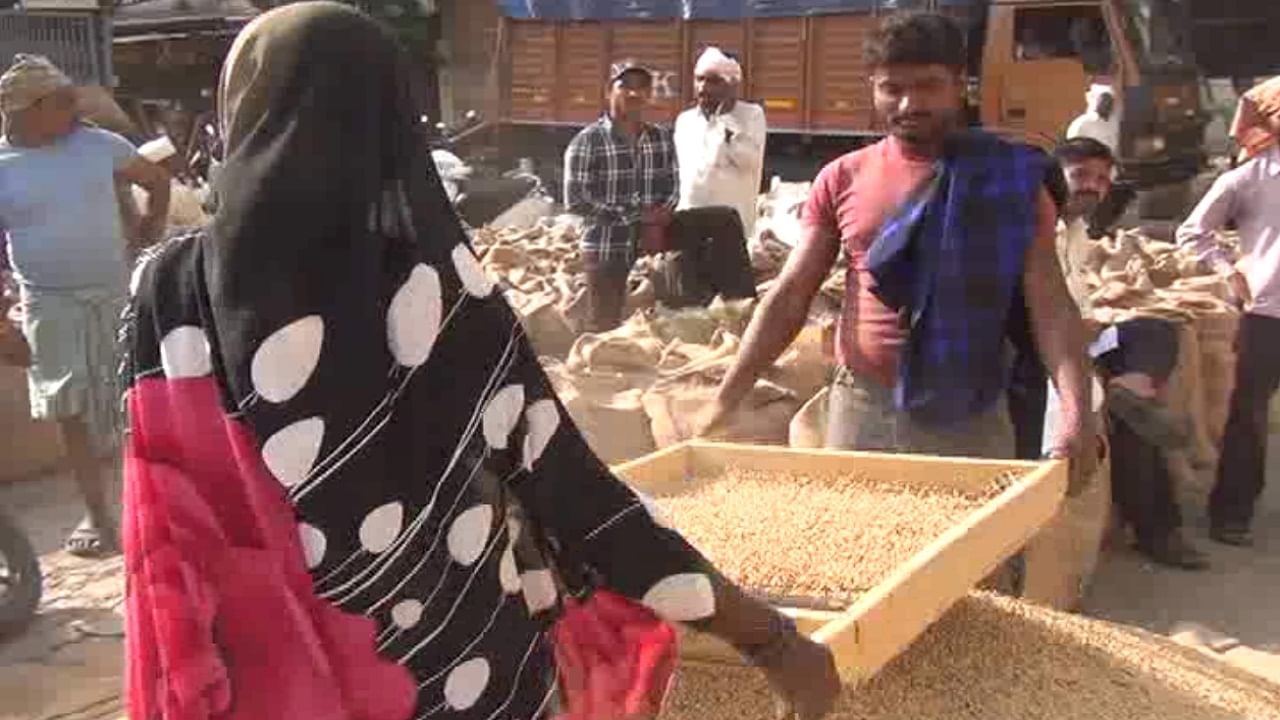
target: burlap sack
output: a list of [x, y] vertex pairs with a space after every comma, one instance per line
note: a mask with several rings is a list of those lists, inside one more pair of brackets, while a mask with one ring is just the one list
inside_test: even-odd
[[1078, 610], [1093, 577], [1112, 516], [1110, 464], [1109, 458], [1101, 463], [1084, 492], [1065, 499], [1057, 515], [1024, 548], [1025, 572], [1023, 599], [1064, 610]]
[[1240, 317], [1234, 312], [1201, 315], [1194, 323], [1200, 354], [1203, 407], [1203, 421], [1208, 439], [1214, 448], [1220, 448], [1229, 410], [1231, 395], [1234, 389], [1236, 362], [1235, 341]]
[[810, 398], [829, 383], [831, 365], [824, 347], [824, 334], [823, 327], [815, 323], [804, 328], [791, 346], [778, 360], [772, 370], [768, 373], [768, 379], [789, 390], [799, 398]]
[[1179, 355], [1177, 365], [1169, 380], [1165, 393], [1169, 409], [1180, 417], [1187, 418], [1190, 423], [1192, 444], [1187, 453], [1188, 460], [1196, 469], [1210, 469], [1216, 466], [1218, 453], [1206, 422], [1204, 390], [1203, 386], [1200, 344], [1194, 326], [1188, 323], [1179, 324]]
[[721, 333], [711, 340], [711, 344], [688, 343], [678, 339], [672, 341], [665, 347], [657, 368], [659, 376], [671, 378], [719, 363], [734, 356], [740, 344], [737, 337], [728, 333]]
[[551, 298], [543, 297], [528, 304], [519, 313], [526, 332], [538, 355], [560, 358], [566, 357], [576, 341], [576, 336], [569, 324]]
[[57, 423], [31, 420], [26, 371], [10, 367], [0, 367], [0, 426], [5, 429], [0, 435], [0, 481], [17, 480], [36, 476], [58, 469], [64, 461], [64, 452]]
[[[644, 393], [642, 400], [655, 444], [660, 449], [691, 439], [696, 431], [693, 423], [713, 401], [721, 379], [717, 373], [708, 371], [660, 381]], [[783, 445], [788, 442], [788, 430], [791, 419], [800, 406], [799, 400], [790, 392], [774, 384], [762, 381], [757, 383], [728, 428], [716, 434], [713, 439], [747, 443]]]
[[561, 401], [593, 451], [604, 461], [611, 464], [637, 458], [650, 453], [656, 449], [650, 430], [650, 423], [641, 403], [642, 390], [629, 388], [631, 382], [623, 375], [572, 375], [563, 364], [555, 361], [544, 361], [544, 367]]
[[802, 449], [820, 449], [826, 446], [829, 399], [829, 387], [823, 387], [820, 391], [807, 401], [793, 417], [789, 424], [788, 443], [790, 447]]
[[110, 91], [101, 86], [94, 85], [76, 87], [77, 108], [82, 118], [99, 127], [123, 135], [129, 135], [136, 133], [136, 126], [129, 116], [114, 99]]
[[665, 343], [658, 338], [648, 317], [643, 313], [636, 313], [617, 329], [604, 333], [582, 335], [577, 339], [569, 353], [566, 365], [571, 372], [590, 370], [614, 369], [648, 371], [653, 372], [661, 358]]

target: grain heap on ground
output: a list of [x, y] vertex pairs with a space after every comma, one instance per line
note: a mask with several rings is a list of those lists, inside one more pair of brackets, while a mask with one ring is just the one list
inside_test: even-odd
[[[690, 492], [655, 498], [666, 520], [683, 534], [726, 575], [751, 590], [782, 601], [809, 600], [809, 605], [845, 607], [967, 516], [987, 498], [936, 488], [926, 488], [856, 476], [810, 476], [730, 469], [722, 475], [698, 481]], [[1008, 484], [1008, 478], [992, 478], [992, 495]]]
[[[960, 603], [878, 676], [860, 688], [846, 690], [830, 720], [1277, 720], [1280, 716], [1280, 687], [1149, 633], [994, 596], [974, 595]], [[751, 668], [684, 663], [663, 720], [773, 720], [773, 699], [762, 676]]]

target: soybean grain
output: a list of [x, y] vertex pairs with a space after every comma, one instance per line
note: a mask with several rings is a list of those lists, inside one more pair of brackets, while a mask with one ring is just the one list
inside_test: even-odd
[[[830, 720], [1280, 720], [1280, 687], [1193, 650], [1140, 630], [1065, 613], [998, 596], [975, 594], [964, 600], [871, 681], [858, 688], [846, 687]], [[749, 667], [684, 663], [678, 672], [676, 687], [661, 720], [773, 720], [773, 700], [767, 684], [759, 672]]]
[[977, 495], [920, 487], [856, 476], [827, 476], [769, 473], [733, 468], [721, 475], [699, 481], [687, 493], [655, 498], [669, 522], [730, 578], [752, 591], [771, 597], [815, 598], [838, 607], [847, 606], [980, 506], [983, 500], [1014, 481], [1010, 475], [992, 477], [991, 491]]

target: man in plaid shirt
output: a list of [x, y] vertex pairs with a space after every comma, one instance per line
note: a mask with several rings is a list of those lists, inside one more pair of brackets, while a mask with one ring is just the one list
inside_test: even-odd
[[588, 329], [598, 332], [616, 328], [622, 321], [627, 292], [627, 279], [636, 257], [641, 228], [665, 226], [678, 199], [676, 157], [671, 134], [667, 129], [644, 122], [643, 114], [652, 97], [653, 75], [648, 69], [630, 62], [614, 64], [607, 93], [609, 111], [574, 137], [565, 153], [565, 202], [570, 212], [583, 216], [585, 228], [581, 246], [587, 281]]

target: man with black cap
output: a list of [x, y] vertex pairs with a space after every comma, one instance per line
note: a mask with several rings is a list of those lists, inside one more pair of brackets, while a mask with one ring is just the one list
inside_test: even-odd
[[676, 154], [669, 130], [646, 122], [643, 116], [654, 92], [652, 71], [629, 60], [613, 65], [607, 92], [608, 109], [599, 120], [583, 129], [570, 143], [565, 155], [565, 202], [569, 210], [585, 219], [581, 248], [587, 281], [588, 329], [597, 332], [610, 330], [622, 323], [627, 291], [627, 279], [635, 259], [641, 235], [657, 235], [666, 225], [678, 198]]

